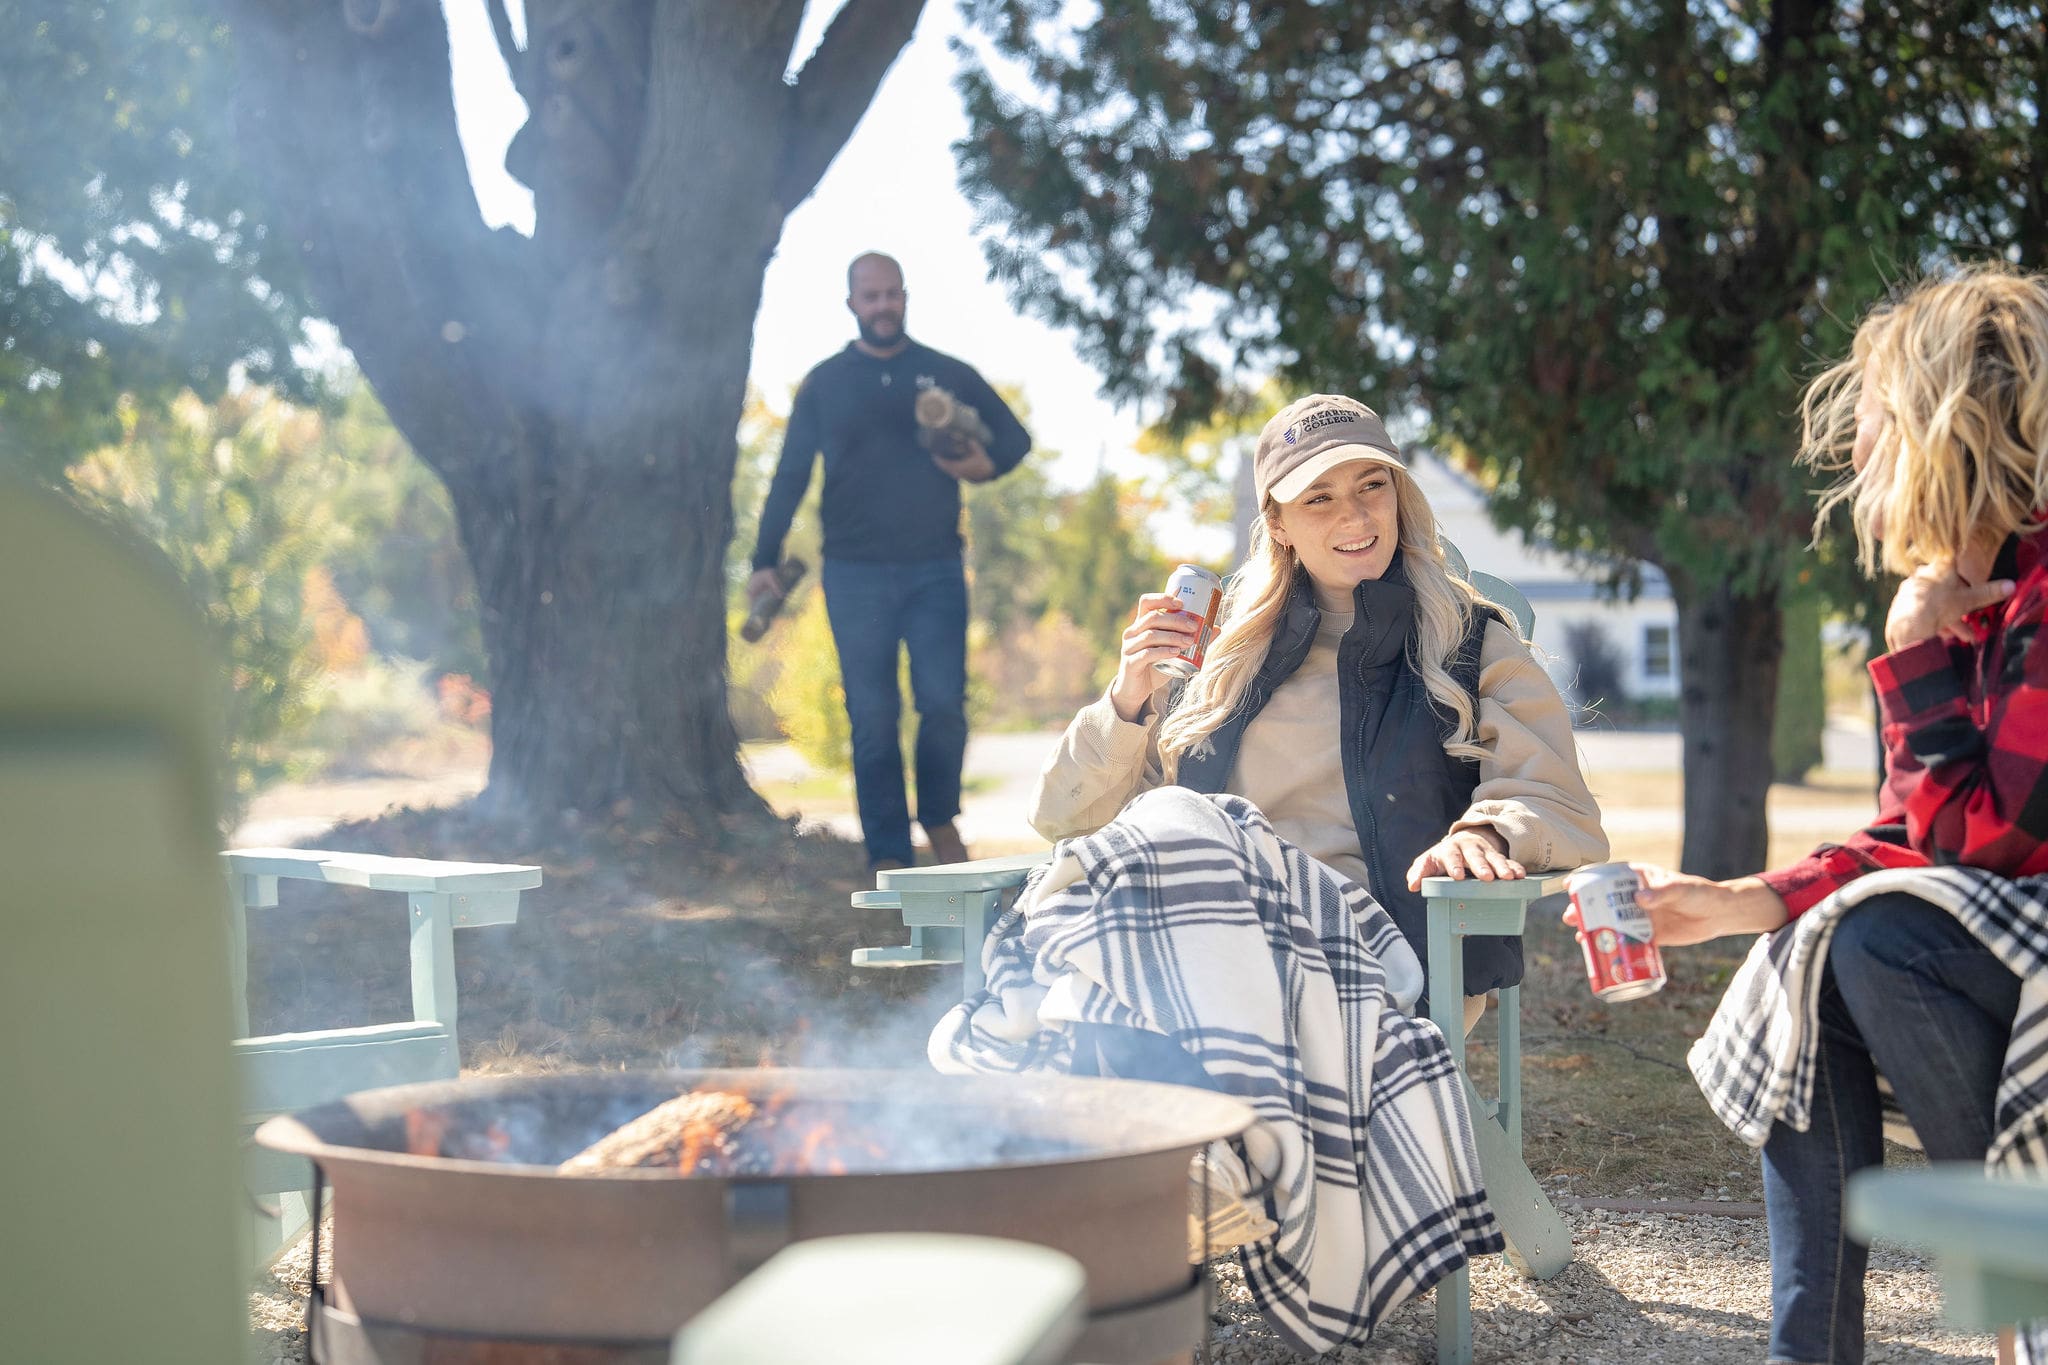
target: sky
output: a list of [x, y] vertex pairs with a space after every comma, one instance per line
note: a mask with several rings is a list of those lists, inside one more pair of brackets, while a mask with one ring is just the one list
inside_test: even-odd
[[[1020, 386], [1030, 405], [1036, 447], [1060, 453], [1047, 472], [1062, 485], [1079, 486], [1104, 467], [1126, 477], [1143, 473], [1147, 462], [1131, 450], [1143, 421], [1133, 408], [1116, 409], [1099, 396], [1100, 377], [1076, 356], [1072, 338], [1018, 312], [987, 274], [970, 207], [958, 189], [951, 144], [967, 134], [966, 116], [951, 82], [956, 63], [946, 40], [963, 30], [954, 0], [930, 0], [912, 41], [892, 66], [868, 112], [815, 191], [787, 220], [779, 251], [768, 269], [754, 339], [752, 379], [780, 411], [805, 372], [853, 338], [853, 322], [844, 305], [846, 263], [864, 250], [881, 250], [903, 262], [909, 294], [907, 328], [916, 339], [970, 362], [994, 384]], [[452, 42], [457, 113], [478, 199], [486, 222], [531, 230], [532, 197], [503, 171], [503, 151], [526, 114], [497, 53], [483, 0], [444, 0]], [[841, 0], [813, 0], [795, 48], [802, 55], [813, 49]]]

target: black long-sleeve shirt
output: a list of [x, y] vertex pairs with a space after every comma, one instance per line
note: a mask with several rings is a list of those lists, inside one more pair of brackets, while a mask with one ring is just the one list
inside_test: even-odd
[[976, 409], [992, 434], [985, 448], [999, 475], [1015, 467], [1031, 447], [1030, 436], [984, 379], [964, 362], [913, 341], [892, 358], [877, 359], [851, 344], [807, 374], [795, 399], [778, 465], [762, 512], [753, 563], [756, 569], [778, 564], [785, 535], [809, 484], [814, 460], [822, 453], [825, 469], [821, 514], [825, 558], [875, 562], [906, 562], [957, 556], [962, 551], [960, 481], [936, 467], [929, 452], [917, 443], [913, 405], [920, 390], [937, 384]]

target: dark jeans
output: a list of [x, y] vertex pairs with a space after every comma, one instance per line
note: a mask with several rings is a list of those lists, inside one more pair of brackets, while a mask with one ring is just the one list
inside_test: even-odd
[[1947, 912], [1907, 894], [1876, 897], [1846, 914], [1832, 939], [1819, 1004], [1821, 1029], [1809, 1130], [1803, 1134], [1777, 1123], [1762, 1150], [1771, 1257], [1773, 1316], [1769, 1360], [1810, 1365], [1855, 1365], [1863, 1360], [1865, 1246], [1849, 1239], [1843, 1228], [1843, 1190], [1851, 1173], [1882, 1162], [1881, 1111], [1875, 1076], [1882, 1072], [1932, 1160], [1983, 1160], [1991, 1138], [1995, 1094], [2018, 1003], [2019, 980]]
[[898, 683], [900, 645], [909, 648], [911, 694], [919, 719], [915, 750], [915, 774], [919, 822], [928, 828], [952, 821], [958, 813], [967, 724], [965, 710], [968, 601], [962, 560], [950, 558], [902, 563], [877, 563], [827, 559], [821, 575], [829, 620], [840, 661], [851, 739], [857, 802], [869, 863], [889, 859], [912, 863], [911, 831], [899, 737], [901, 701]]

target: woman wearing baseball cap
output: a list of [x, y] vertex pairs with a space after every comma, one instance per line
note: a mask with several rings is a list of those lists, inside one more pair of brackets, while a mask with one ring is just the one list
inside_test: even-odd
[[[1422, 877], [1504, 879], [1601, 860], [1608, 850], [1597, 807], [1577, 764], [1568, 712], [1556, 688], [1502, 613], [1448, 565], [1431, 508], [1374, 411], [1350, 397], [1316, 394], [1294, 401], [1265, 424], [1253, 458], [1260, 513], [1247, 560], [1232, 577], [1205, 665], [1174, 697], [1156, 664], [1187, 648], [1200, 623], [1162, 593], [1143, 596], [1122, 641], [1117, 673], [1104, 695], [1075, 716], [1039, 780], [1032, 823], [1050, 839], [1089, 833], [1112, 821], [1134, 796], [1166, 784], [1243, 796], [1260, 808], [1279, 835], [1362, 886], [1388, 911], [1419, 958], [1427, 954]], [[1522, 979], [1520, 940], [1474, 936], [1466, 940], [1467, 1028], [1480, 1014], [1484, 994]]]

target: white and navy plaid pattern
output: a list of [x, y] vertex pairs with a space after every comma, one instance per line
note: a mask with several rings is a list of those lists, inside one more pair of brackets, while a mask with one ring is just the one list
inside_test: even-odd
[[1052, 863], [993, 928], [984, 950], [987, 989], [952, 1009], [930, 1037], [930, 1060], [943, 1071], [1009, 1072], [1070, 1067], [1078, 1023], [1124, 1025], [1168, 1035], [1199, 1059], [1220, 1088], [1244, 1100], [1261, 1116], [1245, 1143], [1251, 1162], [1272, 1183], [1266, 1210], [1280, 1227], [1272, 1239], [1240, 1249], [1248, 1286], [1269, 1323], [1296, 1348], [1312, 1355], [1365, 1338], [1390, 1310], [1475, 1257], [1504, 1246], [1481, 1181], [1463, 1085], [1443, 1037], [1431, 1022], [1403, 1014], [1421, 991], [1420, 963], [1387, 914], [1360, 888], [1277, 837], [1256, 807], [1241, 798], [1164, 787], [1135, 798], [1113, 823], [1089, 837], [1061, 841]]
[[[2009, 879], [1973, 867], [1886, 870], [1857, 878], [1777, 932], [1760, 938], [1724, 996], [1711, 1025], [1689, 1052], [1690, 1066], [1715, 1114], [1744, 1142], [1761, 1147], [1776, 1120], [1803, 1132], [1808, 1126], [1818, 1048], [1818, 1002], [1829, 945], [1841, 916], [1872, 896], [1901, 891], [1946, 909], [2021, 980], [2020, 1000], [1994, 1108], [1994, 1135], [1986, 1160], [1988, 1174], [2048, 1173], [2048, 877]], [[2023, 1335], [2026, 1359], [2048, 1363], [2048, 1324], [2036, 1323]], [[1905, 1136], [1887, 1092], [1887, 1134]]]

